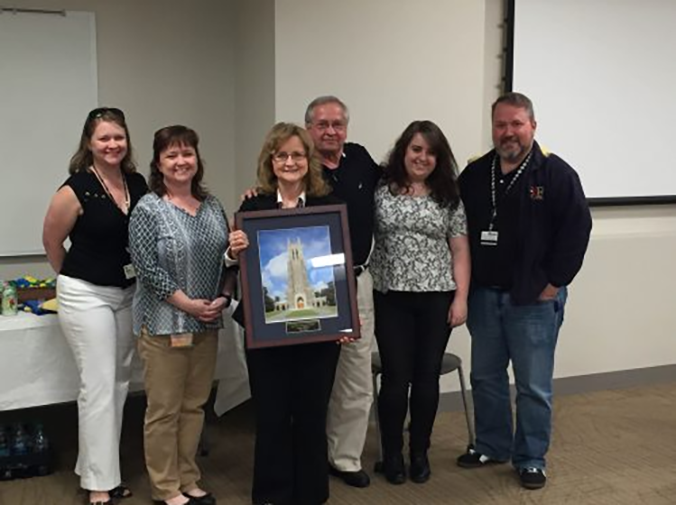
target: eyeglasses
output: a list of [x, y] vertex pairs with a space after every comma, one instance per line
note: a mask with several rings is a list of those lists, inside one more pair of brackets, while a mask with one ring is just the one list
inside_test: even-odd
[[96, 108], [89, 112], [87, 119], [88, 121], [101, 118], [108, 114], [119, 117], [123, 120], [126, 118], [122, 110], [118, 108], [100, 107]]
[[335, 121], [331, 122], [327, 121], [317, 121], [313, 126], [317, 129], [321, 131], [325, 131], [331, 128], [336, 131], [343, 131], [346, 129], [347, 125], [345, 121]]
[[299, 162], [306, 159], [306, 153], [294, 151], [290, 153], [283, 152], [273, 153], [271, 158], [276, 162], [281, 163], [285, 163], [289, 157], [295, 162]]

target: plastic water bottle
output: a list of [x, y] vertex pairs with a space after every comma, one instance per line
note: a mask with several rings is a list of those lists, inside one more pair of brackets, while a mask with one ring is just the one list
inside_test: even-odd
[[35, 470], [36, 475], [43, 476], [50, 473], [49, 454], [49, 443], [44, 431], [43, 425], [39, 422], [35, 427], [33, 435], [33, 453], [37, 454], [39, 458], [39, 462], [36, 467]]
[[4, 316], [8, 316], [17, 315], [18, 311], [18, 299], [17, 292], [16, 288], [12, 282], [6, 282], [3, 286], [2, 292], [1, 313]]
[[46, 452], [49, 447], [48, 440], [44, 432], [44, 428], [42, 424], [38, 423], [35, 427], [34, 431], [33, 442], [33, 452], [37, 453]]
[[7, 434], [4, 426], [0, 426], [0, 458], [4, 457], [8, 457], [10, 454], [10, 448]]
[[30, 442], [27, 434], [22, 424], [18, 422], [14, 427], [10, 450], [12, 455], [24, 455], [30, 453]]

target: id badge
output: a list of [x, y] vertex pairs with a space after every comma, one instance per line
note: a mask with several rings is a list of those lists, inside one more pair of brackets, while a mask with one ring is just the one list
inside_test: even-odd
[[170, 335], [170, 346], [173, 348], [188, 348], [193, 346], [193, 333], [185, 333], [183, 334], [174, 334]]
[[493, 231], [487, 230], [481, 232], [480, 241], [481, 245], [490, 246], [498, 246], [498, 231]]
[[124, 265], [123, 268], [124, 274], [126, 279], [128, 280], [133, 279], [136, 277], [136, 273], [133, 264], [129, 263], [131, 264]]

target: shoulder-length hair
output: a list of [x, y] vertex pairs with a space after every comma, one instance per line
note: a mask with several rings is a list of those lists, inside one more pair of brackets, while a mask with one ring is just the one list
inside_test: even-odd
[[428, 144], [432, 153], [436, 155], [436, 167], [424, 182], [430, 191], [430, 195], [434, 201], [443, 207], [449, 207], [454, 208], [459, 203], [458, 169], [456, 161], [449, 143], [442, 131], [436, 124], [428, 120], [412, 121], [397, 140], [386, 161], [382, 184], [387, 184], [392, 194], [396, 194], [410, 189], [411, 185], [404, 163], [406, 152], [415, 135], [420, 134]]
[[195, 151], [197, 159], [197, 170], [191, 182], [191, 193], [193, 197], [202, 202], [209, 194], [209, 193], [202, 183], [204, 175], [204, 164], [199, 151], [199, 138], [197, 133], [192, 129], [182, 125], [174, 125], [162, 128], [155, 132], [153, 144], [153, 157], [150, 163], [149, 187], [151, 191], [159, 196], [163, 196], [168, 192], [164, 181], [164, 177], [159, 168], [159, 162], [162, 152], [174, 146], [185, 146], [192, 147]]
[[135, 162], [133, 160], [133, 151], [130, 137], [124, 114], [120, 109], [115, 108], [101, 107], [90, 111], [84, 124], [78, 149], [72, 157], [69, 164], [69, 173], [72, 174], [79, 172], [88, 170], [93, 164], [93, 155], [90, 146], [93, 134], [97, 126], [102, 122], [108, 122], [113, 123], [121, 127], [125, 133], [127, 144], [127, 152], [121, 162], [120, 167], [123, 172], [129, 174], [136, 172]]
[[299, 138], [303, 145], [308, 162], [308, 171], [304, 178], [304, 189], [307, 196], [317, 197], [329, 194], [331, 190], [323, 175], [323, 169], [313, 142], [308, 132], [303, 128], [293, 123], [279, 122], [273, 126], [265, 138], [258, 160], [258, 169], [257, 173], [258, 185], [262, 193], [269, 194], [275, 194], [278, 188], [278, 181], [273, 169], [272, 157], [286, 141], [295, 136]]

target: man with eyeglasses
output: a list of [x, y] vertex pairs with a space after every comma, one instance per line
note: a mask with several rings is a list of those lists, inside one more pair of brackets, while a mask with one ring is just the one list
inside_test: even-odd
[[367, 267], [372, 244], [374, 192], [381, 170], [363, 146], [346, 141], [349, 116], [348, 107], [336, 96], [322, 96], [313, 100], [307, 107], [305, 117], [306, 128], [312, 137], [323, 164], [325, 176], [333, 189], [333, 194], [347, 204], [354, 267], [357, 279], [358, 307], [361, 324], [361, 339], [343, 346], [337, 370], [327, 417], [327, 431], [330, 472], [351, 486], [362, 488], [370, 485], [370, 478], [361, 466], [361, 457], [367, 432], [369, 415], [373, 397], [371, 377], [371, 356], [374, 333], [374, 324], [372, 279]]

